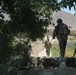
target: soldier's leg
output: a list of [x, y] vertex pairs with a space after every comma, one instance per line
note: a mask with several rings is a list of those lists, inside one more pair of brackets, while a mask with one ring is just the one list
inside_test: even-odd
[[60, 54], [63, 58], [65, 54], [65, 48], [63, 40], [59, 41], [60, 53]]
[[73, 56], [74, 57], [76, 53], [76, 48], [75, 48]]
[[62, 56], [64, 57], [65, 56], [65, 52], [67, 41], [68, 40], [63, 38], [62, 41]]
[[64, 57], [65, 53], [65, 49], [64, 40], [62, 36], [57, 36], [59, 42], [60, 54], [61, 57]]

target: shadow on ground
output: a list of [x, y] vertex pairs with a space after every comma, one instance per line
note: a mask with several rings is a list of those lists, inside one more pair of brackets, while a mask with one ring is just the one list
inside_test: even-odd
[[[24, 69], [28, 70], [32, 68], [38, 68], [51, 69], [55, 69], [59, 67], [59, 58], [41, 58], [43, 59], [37, 58], [32, 58], [32, 61], [27, 63], [30, 65], [26, 65], [26, 62], [23, 63], [18, 65], [18, 68], [21, 70], [26, 70]], [[71, 67], [76, 68], [76, 58], [66, 58], [66, 65], [67, 67]]]

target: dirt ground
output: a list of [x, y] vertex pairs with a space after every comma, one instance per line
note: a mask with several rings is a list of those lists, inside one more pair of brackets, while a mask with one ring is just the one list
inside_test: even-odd
[[[43, 41], [38, 41], [32, 44], [32, 52], [31, 56], [36, 57], [42, 57], [40, 58], [44, 57], [47, 57], [45, 48], [44, 47], [44, 43], [41, 42]], [[52, 56], [50, 51], [50, 58]]]

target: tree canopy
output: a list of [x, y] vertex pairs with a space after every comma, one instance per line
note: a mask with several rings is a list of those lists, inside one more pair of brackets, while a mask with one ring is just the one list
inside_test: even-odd
[[[45, 32], [46, 32], [46, 28], [51, 20], [51, 11], [52, 11], [51, 9], [55, 10], [60, 8], [59, 7], [58, 5], [54, 6], [54, 3], [57, 4], [57, 1], [55, 0], [51, 2], [49, 1], [51, 0], [45, 1], [47, 0], [37, 0], [39, 1], [33, 0], [19, 0], [21, 1], [17, 0], [10, 0], [12, 1], [8, 0], [3, 0], [2, 3], [2, 11], [8, 13], [10, 15], [9, 28], [11, 31], [11, 33], [16, 34], [20, 32], [21, 34], [21, 32], [25, 32], [25, 33], [28, 37], [29, 38], [33, 40], [35, 40], [37, 38], [43, 37]], [[55, 7], [50, 8], [51, 6], [52, 5]]]
[[29, 38], [33, 40], [37, 39], [35, 38], [39, 38], [43, 37], [45, 32], [46, 32], [46, 28], [49, 24], [50, 23], [52, 18], [51, 17], [52, 12], [55, 11], [62, 9], [60, 8], [63, 7], [67, 8], [68, 5], [70, 10], [72, 6], [73, 7], [75, 8], [76, 2], [75, 0], [61, 0], [59, 3], [58, 0], [47, 0], [49, 1], [45, 0], [36, 0], [38, 1], [34, 0], [1, 0], [0, 3], [2, 8], [2, 12], [4, 12], [10, 15], [10, 21], [8, 22], [9, 26], [8, 26], [10, 30], [11, 33], [15, 35], [20, 32], [21, 34], [21, 32], [25, 32], [25, 33], [28, 37]]
[[[18, 33], [25, 33], [25, 36], [29, 39], [33, 40], [34, 42], [37, 38], [41, 38], [41, 39], [43, 38], [45, 33], [48, 30], [46, 29], [49, 24], [50, 24], [52, 19], [51, 16], [53, 11], [55, 11], [60, 10], [63, 6], [63, 8], [67, 8], [68, 5], [69, 9], [71, 9], [71, 7], [74, 7], [75, 11], [76, 9], [76, 0], [61, 0], [59, 3], [58, 0], [0, 0], [0, 63], [4, 62], [10, 59], [11, 56], [15, 54], [16, 56], [17, 52], [19, 54], [23, 53], [21, 51], [22, 48], [23, 50], [24, 46], [23, 48], [21, 44], [18, 45], [13, 44], [14, 38]], [[3, 13], [7, 13], [9, 15], [10, 19], [11, 20], [4, 21], [4, 18]], [[18, 49], [17, 47], [20, 45], [21, 49]]]
[[[0, 0], [1, 11], [0, 14], [1, 19], [0, 20], [1, 20], [0, 25], [0, 35], [2, 36], [1, 38], [1, 42], [3, 39], [3, 42], [6, 37], [8, 39], [6, 39], [8, 42], [9, 38], [16, 36], [19, 33], [25, 33], [25, 34], [27, 38], [32, 40], [36, 40], [36, 38], [43, 38], [46, 31], [47, 26], [51, 23], [52, 18], [51, 17], [53, 11], [56, 11], [61, 9], [61, 7], [63, 7], [67, 8], [68, 5], [70, 10], [72, 6], [73, 7], [76, 8], [76, 1], [74, 0], [61, 0], [59, 3], [58, 0]], [[5, 21], [3, 20], [4, 16], [3, 17], [2, 13], [6, 13], [10, 16], [10, 20], [9, 21]]]

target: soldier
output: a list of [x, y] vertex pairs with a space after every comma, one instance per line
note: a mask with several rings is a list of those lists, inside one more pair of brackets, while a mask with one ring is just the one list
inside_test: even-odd
[[59, 42], [60, 52], [61, 59], [62, 57], [63, 59], [65, 54], [65, 50], [67, 43], [68, 36], [70, 33], [70, 29], [69, 31], [68, 26], [63, 23], [61, 22], [63, 22], [62, 19], [58, 19], [57, 22], [58, 23], [56, 27], [55, 25], [55, 28], [53, 32], [53, 38], [54, 40], [56, 36]]
[[50, 55], [50, 49], [52, 44], [51, 43], [49, 40], [49, 37], [47, 35], [47, 41], [45, 41], [45, 45], [46, 53], [49, 58]]
[[75, 56], [76, 52], [76, 43], [75, 46], [73, 57]]

